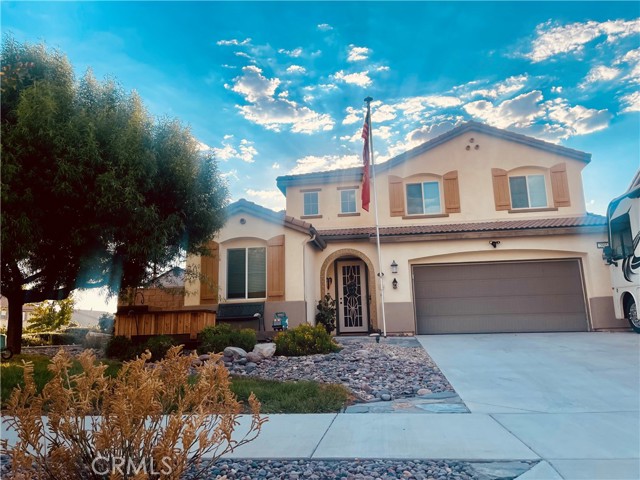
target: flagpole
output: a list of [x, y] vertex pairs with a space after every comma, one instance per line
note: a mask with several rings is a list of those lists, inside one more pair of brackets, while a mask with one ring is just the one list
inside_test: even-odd
[[379, 267], [379, 271], [378, 275], [380, 284], [380, 289], [381, 307], [383, 331], [383, 335], [386, 339], [387, 334], [386, 325], [384, 291], [384, 287], [383, 280], [384, 274], [382, 270], [382, 262], [380, 242], [378, 208], [375, 169], [375, 166], [372, 136], [371, 119], [371, 105], [372, 97], [366, 97], [364, 100], [367, 106], [367, 117], [369, 121], [368, 135], [371, 163], [373, 186], [373, 198], [375, 219], [376, 239]]

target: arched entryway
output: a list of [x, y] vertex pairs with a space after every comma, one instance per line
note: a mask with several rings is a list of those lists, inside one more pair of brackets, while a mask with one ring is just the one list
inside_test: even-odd
[[338, 334], [349, 333], [365, 333], [378, 328], [377, 317], [377, 302], [375, 274], [373, 264], [367, 256], [355, 249], [341, 249], [328, 256], [323, 263], [320, 272], [321, 298], [328, 292], [337, 300], [337, 330]]

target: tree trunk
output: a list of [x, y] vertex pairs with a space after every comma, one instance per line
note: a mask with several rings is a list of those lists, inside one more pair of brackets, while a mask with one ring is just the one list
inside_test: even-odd
[[21, 354], [21, 340], [23, 327], [22, 316], [22, 311], [24, 303], [24, 296], [21, 291], [20, 293], [7, 295], [9, 313], [7, 333], [7, 346], [13, 354]]

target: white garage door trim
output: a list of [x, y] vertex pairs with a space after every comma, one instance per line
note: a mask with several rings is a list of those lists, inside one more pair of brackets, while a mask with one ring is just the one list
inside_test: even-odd
[[[415, 326], [417, 334], [525, 332], [588, 331], [590, 323], [582, 263], [580, 258], [564, 258], [514, 261], [419, 264], [412, 265], [412, 282]], [[466, 296], [462, 292], [470, 292]]]

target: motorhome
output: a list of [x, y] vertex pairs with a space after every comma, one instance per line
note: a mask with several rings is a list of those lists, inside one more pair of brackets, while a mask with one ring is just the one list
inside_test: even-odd
[[607, 212], [609, 245], [604, 248], [604, 258], [610, 266], [612, 291], [616, 318], [628, 320], [632, 328], [636, 333], [640, 333], [640, 321], [638, 315], [638, 307], [640, 300], [640, 169], [635, 175], [630, 187], [624, 194], [616, 198], [609, 204]]

